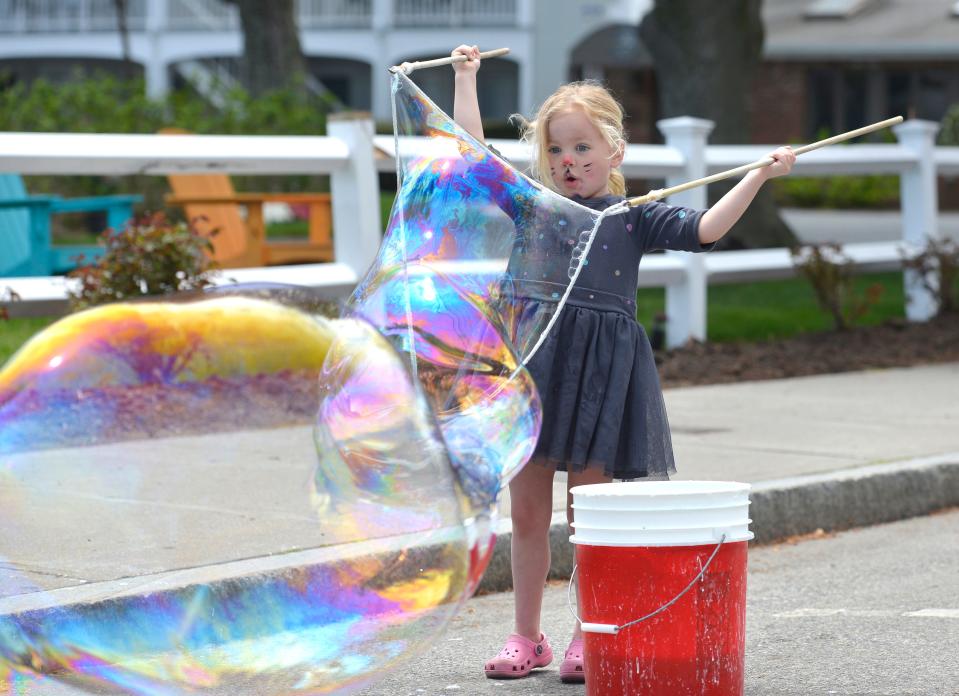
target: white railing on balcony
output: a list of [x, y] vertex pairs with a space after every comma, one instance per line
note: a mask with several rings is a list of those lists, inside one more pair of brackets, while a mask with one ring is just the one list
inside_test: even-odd
[[[224, 136], [183, 136], [177, 139], [148, 135], [0, 133], [0, 170], [23, 174], [110, 175], [210, 171], [249, 174], [327, 173], [331, 174], [335, 263], [295, 268], [296, 280], [289, 268], [249, 269], [229, 274], [241, 280], [262, 280], [277, 275], [284, 282], [301, 282], [331, 293], [348, 292], [373, 259], [380, 241], [378, 172], [394, 168], [392, 136], [374, 136], [371, 120], [330, 120], [328, 137]], [[796, 176], [874, 173], [896, 174], [900, 177], [902, 231], [899, 242], [845, 244], [844, 251], [862, 268], [900, 266], [903, 249], [915, 248], [938, 236], [937, 176], [959, 176], [959, 147], [934, 147], [938, 124], [909, 120], [893, 129], [900, 143], [884, 145], [851, 145], [813, 151], [800, 157], [793, 172]], [[639, 270], [640, 285], [666, 287], [669, 345], [705, 338], [707, 289], [710, 283], [737, 282], [795, 274], [788, 249], [762, 249], [701, 254], [670, 253], [646, 256]], [[660, 146], [629, 145], [623, 168], [629, 178], [665, 179], [668, 185], [761, 158], [772, 146], [707, 146], [706, 139], [713, 124], [698, 119], [680, 118], [659, 122], [668, 144]], [[0, 288], [10, 287], [24, 299], [20, 309], [46, 306], [65, 299], [64, 279], [8, 278], [0, 280]], [[934, 302], [912, 271], [904, 271], [907, 317], [922, 321], [934, 312]], [[493, 141], [502, 154], [520, 168], [529, 163], [528, 151], [516, 141]], [[670, 202], [705, 208], [705, 190], [697, 188]]]
[[[302, 30], [344, 28], [369, 28], [372, 24], [372, 0], [297, 0], [297, 26]], [[180, 31], [203, 30], [215, 31], [236, 30], [240, 25], [238, 10], [235, 6], [226, 4], [220, 0], [167, 0], [168, 4], [167, 29]]]
[[299, 27], [304, 30], [317, 29], [348, 28], [368, 28], [372, 27], [373, 0], [298, 0], [298, 19]]
[[[91, 33], [117, 30], [117, 18], [114, 0], [0, 0], [0, 33]], [[515, 26], [518, 21], [517, 0], [387, 0], [382, 6], [392, 19], [392, 25], [399, 27], [480, 27]], [[165, 0], [166, 11], [152, 30], [161, 31], [236, 31], [240, 25], [237, 7], [219, 0]], [[370, 28], [373, 23], [374, 0], [297, 0], [297, 18], [300, 29]], [[128, 0], [127, 23], [130, 32], [142, 32], [148, 29], [148, 0]]]
[[237, 7], [217, 0], [167, 0], [167, 15], [165, 19], [165, 29], [173, 31], [191, 31], [196, 30], [213, 31], [236, 30], [240, 25]]
[[516, 0], [394, 0], [394, 24], [399, 27], [430, 27], [493, 26], [512, 26], [516, 24], [517, 18]]
[[[117, 31], [118, 25], [114, 0], [0, 0], [0, 33], [41, 33], [45, 32], [60, 33], [68, 32], [85, 33]], [[127, 23], [130, 31], [143, 31], [146, 25], [146, 0], [128, 0]]]

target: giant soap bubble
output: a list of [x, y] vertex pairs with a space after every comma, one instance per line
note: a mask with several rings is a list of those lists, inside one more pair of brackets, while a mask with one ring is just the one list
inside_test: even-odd
[[[13, 690], [56, 679], [97, 693], [264, 693], [354, 691], [436, 636], [465, 597], [469, 581], [471, 532], [461, 519], [462, 493], [453, 475], [437, 425], [404, 364], [376, 330], [357, 320], [327, 321], [293, 305], [259, 297], [208, 297], [181, 303], [132, 303], [91, 310], [61, 320], [26, 344], [0, 374], [0, 684]], [[342, 480], [351, 471], [342, 461], [370, 455], [360, 480]], [[326, 360], [332, 377], [320, 387]]]

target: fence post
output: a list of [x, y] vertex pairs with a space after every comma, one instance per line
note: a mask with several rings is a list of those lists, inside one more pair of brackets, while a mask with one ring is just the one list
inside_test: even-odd
[[[675, 347], [686, 343], [689, 339], [706, 340], [707, 288], [708, 281], [703, 256], [686, 252], [666, 251], [682, 260], [685, 270], [683, 283], [666, 285], [666, 314], [667, 318], [666, 337], [667, 347]], [[657, 121], [657, 126], [664, 136], [667, 145], [683, 154], [685, 165], [684, 171], [680, 176], [666, 178], [667, 187], [707, 175], [705, 152], [708, 137], [715, 125], [713, 121], [684, 116]], [[671, 204], [701, 209], [707, 207], [707, 191], [705, 187], [698, 187], [669, 197]]]
[[379, 179], [375, 166], [373, 144], [374, 124], [369, 112], [343, 112], [328, 115], [328, 134], [343, 141], [347, 145], [350, 154], [345, 167], [334, 171], [331, 175], [331, 188], [333, 227], [334, 260], [352, 268], [360, 279], [374, 259], [381, 241], [380, 220]]
[[[893, 131], [901, 144], [914, 152], [918, 162], [900, 175], [902, 238], [905, 246], [923, 248], [931, 239], [940, 239], [937, 218], [938, 208], [937, 177], [935, 161], [935, 140], [939, 130], [939, 124], [935, 122], [913, 119], [893, 127]], [[906, 301], [906, 316], [911, 321], [924, 321], [936, 314], [937, 300], [923, 286], [919, 272], [905, 268], [903, 278]]]

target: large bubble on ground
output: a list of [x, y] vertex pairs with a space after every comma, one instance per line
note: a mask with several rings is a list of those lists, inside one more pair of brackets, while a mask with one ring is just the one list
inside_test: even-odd
[[68, 316], [36, 336], [0, 370], [0, 691], [42, 693], [69, 686], [93, 693], [354, 693], [432, 643], [476, 582], [477, 527], [463, 522], [465, 495], [450, 464], [438, 422], [404, 362], [377, 332], [359, 320], [325, 320], [297, 301], [295, 294], [260, 291], [254, 294], [113, 305]]

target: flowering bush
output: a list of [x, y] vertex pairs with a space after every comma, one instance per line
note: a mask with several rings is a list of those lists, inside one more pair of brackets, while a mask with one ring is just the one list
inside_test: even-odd
[[96, 263], [78, 268], [68, 275], [80, 280], [80, 289], [70, 292], [70, 303], [74, 310], [140, 296], [171, 294], [177, 292], [201, 289], [211, 284], [210, 278], [215, 271], [215, 265], [211, 260], [212, 245], [209, 238], [200, 234], [190, 225], [184, 222], [172, 223], [160, 212], [134, 219], [121, 231], [106, 230], [100, 238], [106, 251]]

